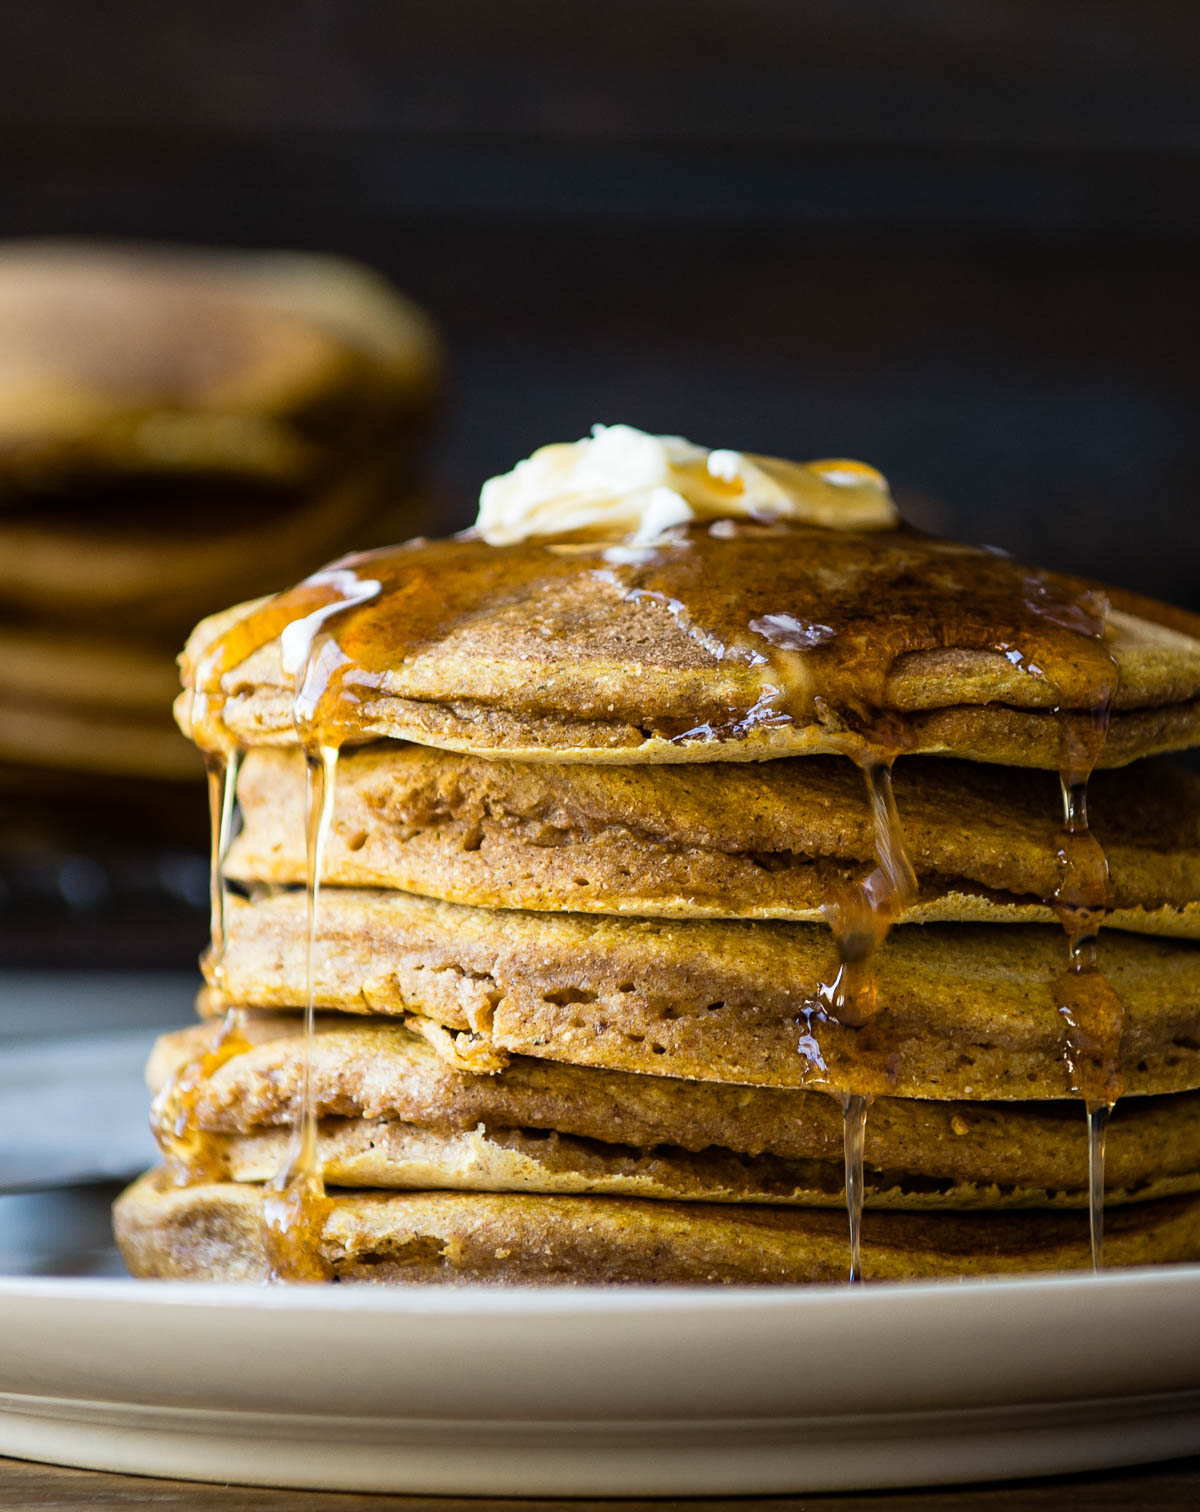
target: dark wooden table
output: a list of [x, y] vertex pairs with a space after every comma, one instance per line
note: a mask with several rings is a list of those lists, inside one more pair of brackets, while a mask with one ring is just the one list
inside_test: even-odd
[[487, 1500], [277, 1491], [229, 1486], [211, 1486], [73, 1470], [0, 1459], [0, 1508], [7, 1512], [88, 1508], [184, 1508], [198, 1512], [299, 1512], [302, 1507], [322, 1512], [541, 1512], [668, 1512], [672, 1509], [725, 1509], [753, 1505], [775, 1512], [802, 1512], [806, 1509], [828, 1508], [843, 1512], [951, 1512], [1013, 1512], [1070, 1505], [1071, 1512], [1107, 1512], [1111, 1509], [1153, 1509], [1157, 1512], [1194, 1512], [1200, 1505], [1200, 1459], [1098, 1475], [975, 1487], [839, 1496], [808, 1496], [754, 1499], [657, 1500], [652, 1502]]

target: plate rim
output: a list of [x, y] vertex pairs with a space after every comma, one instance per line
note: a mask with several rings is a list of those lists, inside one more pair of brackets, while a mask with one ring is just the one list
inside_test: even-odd
[[1123, 1292], [1133, 1289], [1189, 1290], [1200, 1283], [1199, 1262], [1119, 1268], [1098, 1273], [1062, 1271], [1015, 1276], [982, 1276], [874, 1282], [744, 1286], [558, 1285], [489, 1286], [469, 1283], [450, 1285], [287, 1285], [260, 1283], [0, 1274], [0, 1303], [37, 1299], [72, 1304], [138, 1300], [154, 1308], [347, 1311], [460, 1315], [473, 1312], [501, 1316], [523, 1313], [554, 1315], [631, 1311], [686, 1311], [698, 1305], [729, 1311], [741, 1310], [866, 1308], [897, 1304], [907, 1298], [1048, 1295], [1056, 1291]]

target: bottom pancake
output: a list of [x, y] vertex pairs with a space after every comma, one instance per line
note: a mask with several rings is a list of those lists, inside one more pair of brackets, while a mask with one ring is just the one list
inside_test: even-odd
[[[590, 1284], [781, 1284], [843, 1281], [849, 1269], [846, 1215], [830, 1211], [594, 1197], [459, 1193], [332, 1192], [316, 1240], [319, 1265], [334, 1281], [397, 1284]], [[1087, 1215], [1014, 1212], [981, 1214], [869, 1213], [863, 1221], [863, 1271], [866, 1279], [893, 1280], [1081, 1269], [1090, 1265]], [[161, 1172], [150, 1172], [119, 1197], [114, 1215], [117, 1240], [130, 1271], [137, 1277], [194, 1280], [262, 1281], [269, 1273], [263, 1233], [261, 1187], [224, 1182], [175, 1188]], [[1200, 1259], [1200, 1199], [1182, 1197], [1117, 1209], [1106, 1220], [1105, 1261], [1110, 1267]]]

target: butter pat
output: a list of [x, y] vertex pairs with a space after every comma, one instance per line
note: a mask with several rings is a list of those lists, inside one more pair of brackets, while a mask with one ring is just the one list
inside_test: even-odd
[[701, 521], [743, 518], [765, 521], [792, 521], [836, 529], [882, 529], [896, 525], [898, 516], [885, 479], [874, 468], [850, 460], [831, 460], [803, 463], [727, 450], [709, 450], [678, 437], [652, 435], [625, 425], [595, 426], [589, 439], [541, 447], [507, 473], [483, 484], [476, 529], [489, 545], [506, 545], [536, 536], [583, 533], [593, 538], [619, 540], [635, 545], [653, 542], [675, 526]]

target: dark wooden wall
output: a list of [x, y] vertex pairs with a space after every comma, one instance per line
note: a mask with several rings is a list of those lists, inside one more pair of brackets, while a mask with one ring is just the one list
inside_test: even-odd
[[438, 461], [448, 524], [468, 518], [479, 481], [546, 439], [570, 439], [601, 418], [679, 431], [706, 442], [803, 455], [858, 454], [887, 470], [923, 522], [1200, 605], [1197, 274], [1200, 269], [1200, 7], [1149, 0], [816, 0], [421, 0], [163, 3], [9, 0], [0, 11], [0, 235], [81, 233], [336, 249], [374, 261], [436, 312], [453, 345], [454, 397]]

